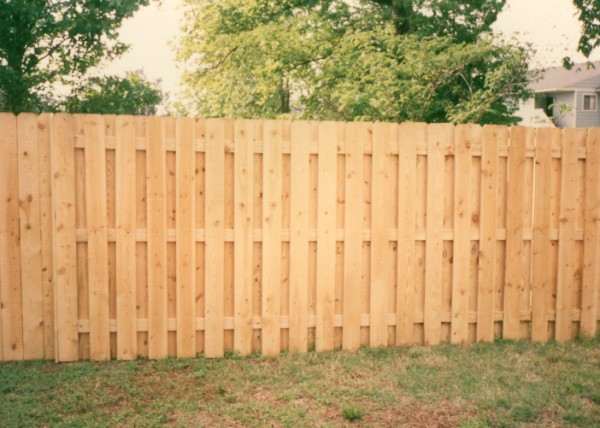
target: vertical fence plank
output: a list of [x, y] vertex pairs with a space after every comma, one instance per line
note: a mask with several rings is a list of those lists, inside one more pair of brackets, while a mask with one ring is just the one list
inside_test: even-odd
[[262, 261], [262, 349], [263, 355], [276, 355], [280, 353], [281, 273], [281, 233], [282, 211], [281, 201], [282, 187], [282, 150], [281, 146], [282, 136], [282, 123], [274, 121], [265, 121], [264, 126], [263, 161], [263, 228]]
[[53, 283], [52, 224], [52, 181], [50, 152], [51, 148], [51, 126], [52, 116], [48, 114], [43, 114], [38, 117], [38, 135], [40, 194], [40, 231], [42, 248], [41, 249], [42, 273], [41, 278], [44, 298], [43, 303], [44, 353], [44, 358], [49, 359], [55, 357], [54, 320], [54, 288]]
[[235, 140], [234, 185], [235, 208], [234, 255], [234, 291], [235, 295], [234, 308], [234, 349], [242, 355], [247, 355], [251, 353], [252, 337], [252, 302], [253, 280], [253, 238], [254, 226], [253, 215], [254, 143], [257, 137], [256, 128], [260, 122], [245, 120], [238, 120], [235, 124], [234, 136]]
[[76, 245], [75, 214], [75, 168], [73, 126], [73, 117], [66, 114], [56, 114], [53, 121], [51, 151], [52, 175], [53, 179], [52, 186], [53, 226], [54, 284], [56, 356], [58, 362], [79, 360], [77, 320], [78, 322], [77, 307], [78, 300], [77, 293]]
[[441, 335], [441, 307], [443, 242], [444, 188], [444, 155], [446, 147], [453, 142], [454, 129], [452, 125], [440, 124], [435, 124], [428, 127], [427, 154], [427, 205], [426, 228], [426, 255], [425, 288], [424, 335], [424, 341], [426, 345], [434, 345], [440, 343]]
[[[149, 296], [148, 287], [148, 260], [148, 241], [144, 242], [136, 242], [136, 316], [140, 319], [148, 319], [148, 300]], [[135, 170], [136, 182], [136, 192], [135, 196], [136, 202], [136, 229], [148, 230], [147, 224], [148, 209], [147, 186], [148, 182], [146, 173], [147, 169], [147, 144], [143, 150], [136, 150], [136, 166]], [[146, 331], [138, 331], [137, 336], [137, 354], [142, 356], [148, 358], [148, 332], [146, 328]], [[145, 143], [148, 142], [146, 128], [147, 118], [143, 117], [135, 117], [134, 122], [135, 126], [136, 138], [142, 138]]]
[[166, 358], [168, 353], [167, 330], [167, 250], [166, 235], [167, 231], [166, 218], [167, 214], [166, 199], [166, 147], [164, 121], [158, 117], [152, 117], [147, 119], [147, 206], [148, 212], [147, 216], [148, 232], [147, 240], [148, 254], [148, 350], [150, 358]]
[[427, 128], [425, 124], [413, 123], [404, 123], [400, 125], [398, 141], [399, 150], [398, 219], [398, 237], [397, 264], [398, 274], [396, 316], [396, 345], [403, 345], [413, 344], [415, 299], [416, 289], [415, 285], [416, 281], [416, 229], [417, 171], [417, 146], [426, 144], [427, 134]]
[[471, 238], [471, 172], [472, 158], [471, 147], [477, 142], [479, 134], [479, 128], [474, 126], [461, 125], [456, 128], [455, 155], [455, 181], [454, 226], [452, 288], [451, 343], [458, 344], [466, 344], [468, 341], [470, 266]]
[[552, 141], [560, 137], [560, 130], [549, 128], [540, 128], [537, 132], [535, 155], [534, 231], [533, 239], [532, 282], [532, 318], [531, 339], [535, 341], [544, 342], [548, 340], [548, 294], [551, 288], [549, 267], [550, 263], [550, 205], [552, 158]]
[[206, 123], [206, 157], [205, 220], [206, 224], [205, 251], [206, 258], [205, 267], [205, 355], [210, 358], [223, 356], [224, 352], [224, 256], [224, 179], [225, 157], [224, 146], [225, 130], [223, 121], [210, 119]]
[[[167, 240], [167, 250], [166, 254], [167, 260], [167, 310], [166, 314], [167, 320], [176, 318], [177, 301], [176, 294], [177, 257], [176, 252], [176, 243], [170, 237], [171, 231], [176, 231], [176, 208], [177, 204], [176, 183], [176, 155], [174, 150], [176, 121], [175, 117], [163, 118], [165, 132], [164, 136], [170, 143], [166, 153], [166, 226], [169, 233]], [[177, 341], [176, 332], [168, 327], [167, 338], [167, 354], [170, 358], [177, 355]]]
[[507, 232], [506, 243], [506, 256], [503, 319], [503, 337], [509, 339], [518, 339], [520, 335], [520, 292], [525, 282], [525, 247], [523, 239], [525, 185], [524, 181], [525, 167], [525, 148], [527, 128], [516, 126], [511, 129], [510, 138], [510, 144], [508, 150], [507, 204], [506, 227]]
[[20, 248], [22, 296], [23, 348], [23, 359], [38, 359], [44, 357], [44, 331], [43, 324], [44, 318], [43, 303], [41, 241], [40, 218], [40, 178], [38, 142], [38, 125], [36, 115], [31, 113], [22, 113], [17, 117], [18, 137], [18, 179], [20, 230]]
[[137, 321], [136, 298], [136, 208], [137, 204], [136, 197], [136, 128], [135, 119], [130, 116], [121, 116], [116, 119], [116, 248], [116, 286], [117, 348], [117, 358], [121, 360], [131, 360], [137, 358]]
[[388, 254], [391, 204], [390, 191], [391, 148], [390, 144], [393, 130], [391, 124], [377, 123], [373, 125], [372, 195], [371, 212], [372, 223], [371, 230], [371, 261], [370, 284], [370, 347], [377, 347], [386, 346], [388, 338], [388, 297], [389, 259]]
[[176, 123], [176, 190], [177, 194], [176, 209], [176, 256], [177, 264], [176, 273], [177, 283], [176, 300], [177, 308], [176, 312], [177, 326], [177, 356], [188, 358], [196, 356], [195, 298], [196, 294], [195, 279], [195, 184], [195, 151], [193, 138], [194, 134], [194, 121], [190, 118], [177, 118]]
[[[105, 155], [106, 161], [106, 174], [105, 178], [106, 182], [107, 220], [107, 227], [112, 230], [116, 230], [116, 155], [115, 151], [112, 147], [107, 150]], [[116, 243], [111, 240], [108, 244], [107, 252], [108, 260], [108, 296], [109, 320], [116, 320], [117, 316], [116, 309], [117, 303], [116, 264]], [[105, 137], [115, 141], [116, 137], [116, 115], [104, 115], [104, 129]], [[117, 359], [117, 341], [116, 332], [110, 332], [109, 336], [110, 344], [110, 358]]]
[[110, 358], [109, 323], [108, 266], [107, 212], [106, 159], [106, 154], [104, 134], [104, 121], [101, 115], [86, 115], [84, 119], [85, 163], [86, 206], [88, 238], [88, 255], [90, 347], [90, 359], [95, 360], [105, 360]]
[[556, 299], [556, 340], [560, 342], [572, 339], [572, 311], [575, 276], [578, 275], [575, 256], [575, 240], [577, 197], [577, 167], [578, 157], [577, 148], [579, 138], [585, 138], [585, 130], [568, 129], [564, 131], [562, 146], [561, 185], [560, 208], [558, 276]]
[[[281, 320], [290, 319], [290, 241], [282, 241], [281, 286]], [[284, 153], [282, 159], [282, 230], [290, 230], [291, 195], [292, 191], [291, 186], [291, 153]], [[283, 128], [283, 145], [291, 147], [292, 122], [286, 121]], [[288, 321], [288, 328], [281, 328], [281, 350], [289, 350], [289, 334], [290, 330]]]
[[[197, 151], [195, 155], [196, 173], [195, 183], [196, 221], [195, 225], [196, 229], [205, 229], [205, 150], [202, 151]], [[196, 243], [196, 288], [195, 305], [197, 318], [204, 318], [205, 312], [205, 285], [205, 242], [201, 241]], [[195, 134], [194, 138], [198, 142], [205, 143], [205, 119], [196, 119], [194, 128]], [[205, 331], [198, 329], [196, 333], [196, 353], [203, 354], [205, 349], [204, 346]]]
[[485, 126], [483, 130], [481, 172], [481, 204], [479, 270], [479, 279], [477, 305], [477, 341], [482, 342], [492, 341], [494, 337], [494, 285], [496, 281], [496, 267], [497, 235], [498, 177], [499, 171], [498, 143], [502, 129], [497, 126]]
[[[234, 140], [234, 119], [226, 119], [224, 137], [225, 145], [224, 184], [224, 228], [232, 231], [235, 227], [234, 190], [234, 162], [235, 162], [233, 150], [230, 150]], [[224, 317], [233, 319], [234, 315], [235, 298], [234, 294], [235, 290], [234, 277], [234, 243], [228, 239], [224, 245]], [[224, 348], [225, 352], [230, 351], [234, 349], [234, 331], [228, 328], [224, 331]]]
[[[85, 156], [83, 144], [84, 132], [83, 127], [84, 115], [77, 114], [73, 116], [73, 134], [76, 140], [79, 144], [75, 151], [75, 221], [76, 230], [87, 230], [87, 226], [85, 180]], [[76, 246], [77, 296], [77, 320], [86, 320], [89, 327], [89, 292], [88, 269], [88, 244], [86, 238], [85, 242], [77, 241]], [[84, 332], [80, 332], [78, 336], [79, 340], [78, 346], [79, 350], [79, 358], [87, 360], [90, 359], [90, 337], [89, 328]]]
[[19, 212], [19, 185], [17, 125], [17, 118], [9, 113], [0, 113], [0, 168], [0, 303], [0, 316], [2, 320], [2, 335], [3, 359], [8, 360], [22, 360], [24, 355], [23, 351], [23, 334], [21, 269]]
[[334, 325], [333, 321], [334, 313], [335, 285], [336, 235], [337, 157], [337, 141], [338, 137], [337, 124], [333, 122], [324, 122], [319, 124], [318, 159], [317, 244], [317, 260], [316, 321], [316, 351], [328, 351], [334, 348]]
[[[252, 276], [250, 297], [249, 314], [248, 319], [250, 324], [253, 316], [261, 316], [262, 292], [262, 271], [263, 267], [262, 250], [262, 242], [258, 239], [253, 245], [252, 257], [250, 263], [253, 263]], [[257, 227], [263, 222], [263, 215], [262, 211], [263, 207], [263, 158], [262, 153], [253, 153], [253, 166], [252, 189], [253, 195], [252, 225]], [[261, 330], [250, 328], [251, 339], [250, 343], [252, 352], [259, 352], [261, 345]], [[251, 121], [250, 125], [254, 131], [252, 140], [250, 144], [254, 146], [263, 142], [262, 133], [262, 127], [258, 125], [258, 121]], [[232, 179], [234, 175], [232, 166]], [[234, 208], [233, 204], [229, 205]]]
[[347, 123], [345, 130], [346, 153], [345, 160], [345, 208], [344, 231], [344, 263], [343, 286], [343, 317], [342, 346], [344, 350], [352, 351], [358, 349], [360, 345], [361, 311], [362, 257], [362, 237], [363, 221], [362, 217], [363, 191], [363, 142], [360, 138], [364, 125], [359, 123]]
[[311, 122], [296, 121], [291, 124], [291, 189], [290, 212], [290, 274], [289, 278], [290, 290], [289, 321], [289, 352], [307, 352], [308, 335], [308, 291], [309, 278], [308, 273], [309, 263], [308, 256], [309, 251], [308, 236], [309, 214], [309, 151], [311, 140]]
[[587, 153], [585, 179], [585, 213], [584, 236], [584, 256], [582, 302], [581, 329], [582, 333], [589, 337], [595, 336], [597, 331], [598, 305], [598, 300], [600, 289], [600, 236], [600, 129], [596, 128], [589, 131], [587, 143]]
[[[312, 121], [310, 125], [309, 141], [311, 146], [308, 164], [309, 177], [308, 182], [307, 213], [308, 211], [307, 232], [307, 241], [308, 241], [308, 231], [317, 233], [318, 205], [318, 139], [318, 122]], [[315, 319], [316, 315], [316, 309], [317, 243], [312, 239], [307, 244], [308, 253], [307, 296], [307, 324], [309, 319]], [[308, 330], [307, 347], [313, 350], [316, 346], [316, 329], [313, 323]]]
[[[519, 291], [519, 339], [531, 339], [531, 319], [525, 320], [521, 317], [525, 314], [530, 315], [532, 312], [532, 276], [533, 254], [533, 241], [524, 235], [522, 239], [524, 247], [523, 256], [523, 286]], [[525, 128], [526, 152], [534, 152], [534, 157], [526, 156], [524, 163], [525, 172], [524, 185], [524, 191], [523, 232], [532, 231], [530, 236], [533, 236], [534, 230], [534, 216], [535, 164], [535, 146], [536, 128]]]
[[363, 236], [362, 240], [361, 271], [361, 280], [360, 293], [358, 296], [360, 303], [360, 346], [369, 346], [369, 327], [365, 323], [368, 319], [362, 318], [366, 315], [368, 317], [370, 310], [370, 296], [371, 244], [370, 237], [365, 236], [365, 231], [370, 231], [372, 223], [371, 214], [372, 190], [372, 167], [373, 127], [373, 123], [363, 123], [359, 135], [364, 149], [363, 158], [362, 203], [361, 207], [362, 215], [362, 224]]

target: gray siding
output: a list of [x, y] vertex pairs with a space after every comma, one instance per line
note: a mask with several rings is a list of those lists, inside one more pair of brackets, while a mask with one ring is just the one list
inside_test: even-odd
[[580, 89], [596, 89], [600, 88], [600, 76], [597, 76], [577, 83], [573, 85], [569, 86], [569, 88]]
[[[581, 128], [600, 127], [600, 107], [598, 104], [600, 101], [600, 94], [596, 91], [591, 90], [591, 91], [576, 91], [577, 100], [576, 127]], [[583, 99], [584, 95], [597, 95], [597, 100], [596, 111], [583, 111]]]
[[[554, 106], [553, 110], [554, 122], [559, 128], [575, 127], [575, 115], [574, 96], [574, 92], [563, 92], [559, 93], [552, 93], [547, 95], [554, 97]], [[568, 104], [574, 107], [571, 113], [560, 115], [557, 106], [559, 104]]]

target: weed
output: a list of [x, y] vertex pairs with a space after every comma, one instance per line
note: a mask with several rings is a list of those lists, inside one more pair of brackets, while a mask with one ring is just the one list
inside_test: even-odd
[[343, 418], [349, 421], [353, 421], [360, 420], [364, 417], [364, 411], [360, 408], [354, 405], [351, 405], [351, 406], [343, 408], [342, 411]]

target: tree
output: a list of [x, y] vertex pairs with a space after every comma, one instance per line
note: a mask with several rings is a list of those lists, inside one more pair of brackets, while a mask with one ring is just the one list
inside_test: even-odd
[[528, 52], [525, 48], [493, 40], [490, 28], [505, 2], [490, 0], [467, 1], [463, 0], [376, 0], [350, 3], [342, 0], [290, 0], [283, 2], [263, 0], [186, 0], [186, 26], [178, 54], [187, 69], [184, 75], [188, 110], [204, 116], [257, 117], [284, 117], [292, 115], [307, 118], [350, 120], [421, 120], [432, 122], [516, 123], [519, 119], [513, 116], [518, 100], [527, 96]]
[[0, 0], [0, 90], [2, 100], [1, 109], [7, 111], [18, 112], [30, 110], [36, 111], [45, 107], [44, 92], [48, 92], [51, 85], [59, 80], [74, 79], [80, 77], [91, 67], [106, 59], [111, 59], [121, 54], [126, 48], [124, 44], [117, 41], [119, 27], [124, 19], [129, 17], [142, 6], [148, 4], [149, 0]]
[[77, 113], [116, 114], [143, 115], [154, 115], [157, 111], [157, 106], [163, 101], [163, 94], [158, 86], [159, 82], [149, 82], [141, 71], [127, 73], [125, 78], [116, 76], [94, 77], [88, 79], [77, 88], [71, 94], [62, 105], [62, 109], [68, 112]]
[[489, 33], [492, 25], [505, 5], [506, 0], [453, 0], [449, 1], [429, 0], [366, 0], [362, 3], [374, 3], [383, 9], [384, 17], [393, 21], [396, 34], [415, 34], [421, 36], [448, 36], [460, 42], [474, 43], [482, 33]]
[[594, 49], [600, 46], [600, 3], [596, 0], [572, 0], [578, 11], [578, 18], [582, 25], [582, 32], [578, 46], [578, 51], [582, 53], [587, 59]]

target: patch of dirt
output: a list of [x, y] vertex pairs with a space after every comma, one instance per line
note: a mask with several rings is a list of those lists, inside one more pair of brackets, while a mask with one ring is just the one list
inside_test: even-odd
[[225, 414], [221, 414], [217, 416], [209, 414], [205, 412], [199, 412], [194, 415], [195, 417], [194, 421], [187, 426], [210, 427], [222, 427], [233, 428], [244, 427], [244, 425], [232, 418]]
[[398, 407], [390, 407], [370, 415], [366, 412], [365, 418], [358, 424], [351, 424], [355, 426], [407, 427], [412, 428], [448, 428], [457, 427], [461, 422], [470, 417], [474, 416], [473, 412], [465, 407], [464, 403], [459, 401], [454, 402], [446, 401], [442, 401], [435, 404], [429, 405], [415, 402]]

